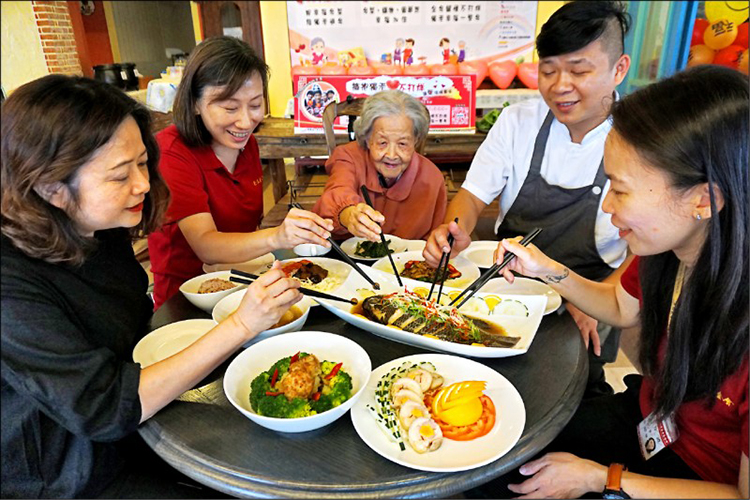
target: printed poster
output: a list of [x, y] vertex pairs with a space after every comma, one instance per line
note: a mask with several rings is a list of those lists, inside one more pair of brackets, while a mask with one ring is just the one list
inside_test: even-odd
[[[328, 75], [308, 76], [296, 75], [293, 82], [295, 97], [294, 128], [295, 134], [323, 134], [322, 113], [326, 106], [332, 102], [343, 102], [350, 94], [353, 98], [368, 97], [383, 90], [396, 89], [409, 94], [418, 99], [426, 106], [430, 114], [430, 133], [475, 133], [476, 98], [475, 93], [475, 75], [461, 75], [451, 76], [437, 75], [415, 76], [338, 76]], [[342, 116], [334, 120], [334, 133], [347, 133], [348, 117]]]
[[515, 59], [522, 55], [529, 62], [532, 58], [536, 22], [537, 2], [526, 1], [287, 1], [291, 65], [320, 65], [364, 58], [369, 63], [387, 63], [403, 65], [451, 63], [480, 60], [487, 62]]

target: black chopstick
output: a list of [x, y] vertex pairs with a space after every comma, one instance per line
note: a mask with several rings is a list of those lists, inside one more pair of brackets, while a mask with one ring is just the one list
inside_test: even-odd
[[[475, 294], [480, 289], [496, 274], [503, 270], [515, 256], [512, 252], [507, 252], [501, 264], [496, 263], [463, 291], [449, 304], [452, 305], [462, 298], [467, 292], [470, 292], [468, 296], [463, 299], [455, 308], [459, 308]], [[541, 228], [535, 228], [522, 239], [519, 243], [525, 247], [543, 230]]]
[[[358, 302], [356, 298], [348, 299], [309, 289], [301, 287], [298, 289], [303, 295], [350, 303], [355, 306]], [[243, 284], [251, 284], [253, 280], [258, 278], [258, 276], [248, 273], [233, 269], [230, 271], [239, 275], [245, 276], [245, 278], [234, 276], [229, 277], [230, 281]], [[252, 279], [245, 279], [250, 278]]]
[[[394, 262], [385, 239], [382, 228], [380, 234], [381, 241], [386, 249], [386, 253], [398, 282], [399, 286], [403, 286], [398, 270]], [[369, 194], [365, 185], [362, 185], [360, 189], [367, 205], [374, 209], [374, 207], [369, 196]]]
[[[376, 290], [380, 290], [380, 285], [372, 280], [339, 246], [333, 239], [334, 238], [330, 237], [326, 239], [331, 245], [333, 249], [337, 251], [344, 260], [351, 266], [361, 275], [365, 278], [368, 283]], [[290, 204], [295, 208], [302, 210], [304, 210], [300, 204], [295, 202], [295, 203]]]
[[[448, 265], [453, 242], [454, 242], [454, 236], [449, 232], [448, 240], [449, 250], [447, 253], [443, 252], [441, 259], [438, 265], [434, 279], [428, 295], [427, 300], [429, 301], [433, 292], [437, 280], [440, 276], [440, 270], [444, 265], [444, 268], [438, 295], [437, 302], [439, 305], [443, 287], [447, 274]], [[459, 219], [457, 216], [453, 221], [458, 224]]]

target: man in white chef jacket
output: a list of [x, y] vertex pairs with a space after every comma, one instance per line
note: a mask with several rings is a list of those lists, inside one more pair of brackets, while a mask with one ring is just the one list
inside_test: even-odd
[[[474, 157], [465, 182], [449, 205], [444, 223], [430, 234], [423, 256], [431, 265], [437, 266], [443, 251], [447, 251], [449, 231], [455, 238], [452, 257], [467, 247], [482, 210], [499, 196], [500, 211], [494, 228], [498, 239], [526, 234], [536, 226], [544, 229], [533, 242], [552, 258], [564, 263], [583, 276], [598, 280], [617, 280], [626, 266], [617, 271], [627, 258], [627, 245], [602, 209], [602, 203], [609, 186], [603, 167], [604, 142], [611, 127], [608, 117], [611, 105], [617, 97], [616, 86], [622, 82], [630, 66], [630, 57], [624, 53], [624, 37], [629, 27], [629, 18], [620, 3], [606, 1], [576, 1], [564, 5], [544, 24], [535, 42], [539, 58], [539, 88], [542, 98], [527, 100], [505, 108]], [[570, 304], [565, 304], [590, 348], [590, 372], [587, 397], [612, 391], [604, 380], [603, 363], [600, 358], [600, 334], [603, 339], [612, 328], [599, 324]], [[612, 337], [616, 356], [618, 334]], [[451, 222], [459, 216], [459, 223]]]

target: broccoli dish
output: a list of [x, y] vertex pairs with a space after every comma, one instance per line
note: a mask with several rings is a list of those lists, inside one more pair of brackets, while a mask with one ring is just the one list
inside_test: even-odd
[[366, 258], [380, 258], [385, 256], [389, 253], [394, 253], [394, 250], [390, 249], [389, 244], [390, 246], [391, 240], [386, 239], [384, 244], [381, 240], [381, 242], [373, 242], [365, 240], [365, 241], [358, 242], [354, 254], [358, 256]]
[[325, 360], [321, 362], [312, 354], [298, 352], [294, 355], [280, 359], [268, 370], [258, 375], [251, 383], [250, 402], [252, 409], [259, 415], [281, 418], [296, 418], [305, 417], [321, 413], [340, 405], [352, 396], [352, 383], [350, 375], [340, 368], [343, 364]]

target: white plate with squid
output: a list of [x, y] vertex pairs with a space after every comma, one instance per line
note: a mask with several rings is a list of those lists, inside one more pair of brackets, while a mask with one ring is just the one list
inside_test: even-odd
[[[356, 431], [364, 442], [374, 451], [385, 458], [403, 466], [419, 470], [435, 472], [453, 472], [473, 469], [495, 461], [510, 451], [521, 437], [525, 424], [525, 406], [519, 393], [506, 378], [488, 366], [462, 357], [442, 354], [421, 354], [400, 358], [386, 363], [374, 369], [362, 395], [351, 409], [351, 418]], [[436, 450], [418, 454], [407, 442], [403, 452], [396, 442], [392, 441], [380, 427], [368, 405], [376, 407], [375, 393], [379, 379], [390, 370], [401, 365], [404, 361], [432, 363], [444, 380], [444, 387], [457, 382], [474, 380], [486, 381], [485, 395], [489, 396], [495, 407], [495, 424], [488, 434], [469, 441], [455, 441], [444, 437], [440, 447]]]

